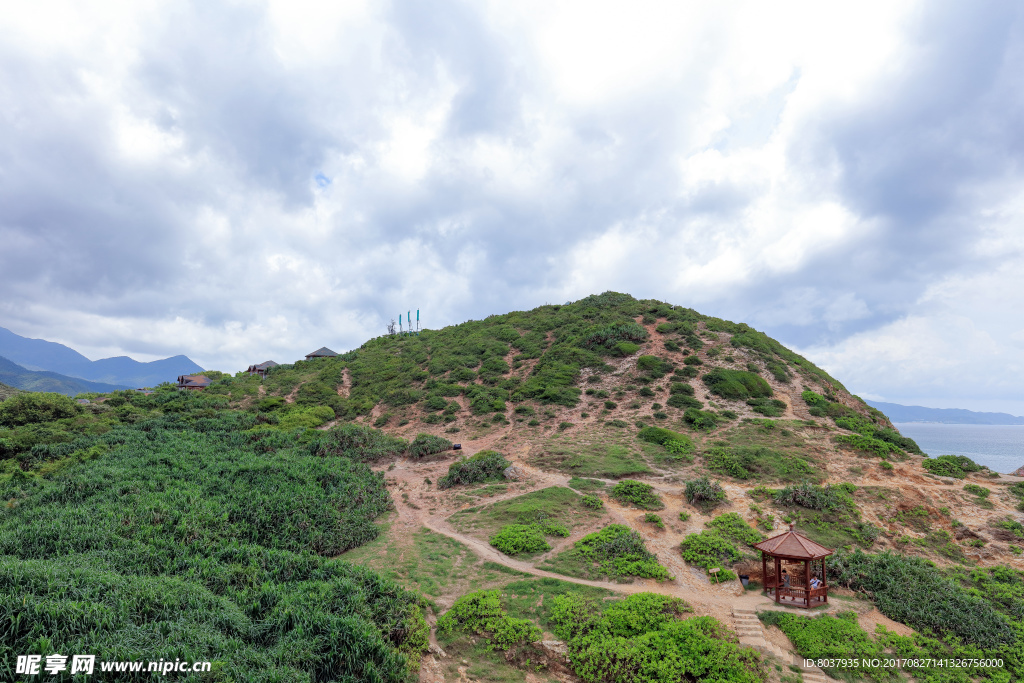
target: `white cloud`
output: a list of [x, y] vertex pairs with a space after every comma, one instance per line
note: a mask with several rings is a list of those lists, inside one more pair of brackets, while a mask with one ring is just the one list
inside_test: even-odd
[[420, 306], [433, 326], [617, 288], [753, 323], [815, 355], [858, 391], [880, 395], [995, 396], [1010, 373], [1020, 336], [1022, 234], [1020, 78], [1011, 67], [1024, 47], [1020, 14], [1004, 8], [955, 8], [916, 2], [730, 4], [642, 3], [324, 3], [272, 1], [265, 3], [23, 3], [6, 14], [0, 38], [0, 128], [8, 132], [0, 156], [0, 324], [20, 333], [57, 339], [93, 354], [129, 353], [143, 358], [183, 352], [214, 366], [232, 370], [269, 357], [287, 361], [323, 344], [344, 350], [380, 332], [394, 312]]

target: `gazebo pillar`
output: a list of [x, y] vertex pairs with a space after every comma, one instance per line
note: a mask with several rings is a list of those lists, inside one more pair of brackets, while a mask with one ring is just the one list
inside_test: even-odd
[[774, 557], [775, 579], [775, 602], [780, 604], [781, 568], [781, 559], [777, 557]]
[[810, 606], [810, 560], [804, 560], [805, 570], [804, 574], [805, 584], [805, 603], [808, 609]]
[[762, 550], [762, 581], [764, 590], [768, 590], [767, 559], [766, 553]]

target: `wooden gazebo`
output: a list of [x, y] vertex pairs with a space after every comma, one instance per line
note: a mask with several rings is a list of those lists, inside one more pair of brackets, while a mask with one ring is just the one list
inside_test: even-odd
[[[828, 604], [828, 592], [825, 558], [834, 552], [796, 532], [791, 523], [788, 531], [754, 545], [762, 554], [762, 572], [765, 590], [774, 595], [777, 604], [791, 604], [798, 607], [807, 608]], [[821, 587], [811, 588], [812, 564], [820, 562]], [[787, 565], [791, 568], [799, 568], [802, 563], [802, 569], [798, 577], [797, 572], [787, 570], [790, 581], [787, 587], [782, 576], [783, 565]], [[772, 571], [769, 575], [768, 558], [773, 558]]]

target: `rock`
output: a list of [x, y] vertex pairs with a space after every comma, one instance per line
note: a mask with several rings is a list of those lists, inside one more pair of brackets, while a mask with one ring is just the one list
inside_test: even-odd
[[564, 642], [556, 640], [545, 640], [540, 643], [543, 648], [548, 651], [561, 657], [565, 657], [567, 653], [567, 647]]
[[526, 472], [520, 468], [514, 465], [511, 465], [503, 471], [503, 474], [506, 479], [513, 481], [518, 481], [526, 477]]
[[430, 653], [440, 657], [447, 657], [447, 655], [443, 649], [439, 646], [435, 644], [430, 644], [428, 649]]

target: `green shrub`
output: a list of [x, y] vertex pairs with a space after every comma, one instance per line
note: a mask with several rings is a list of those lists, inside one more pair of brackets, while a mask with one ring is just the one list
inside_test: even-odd
[[693, 396], [695, 392], [693, 386], [688, 383], [680, 382], [672, 382], [670, 385], [670, 394], [684, 394], [689, 396]]
[[728, 630], [711, 617], [679, 618], [689, 607], [679, 599], [647, 593], [636, 594], [607, 606], [588, 601], [576, 592], [554, 597], [552, 610], [555, 634], [567, 643], [569, 664], [578, 678], [586, 683], [643, 683], [708, 680], [735, 683], [762, 683], [766, 677], [757, 654], [732, 642]]
[[543, 633], [534, 623], [527, 619], [516, 619], [509, 617], [502, 605], [499, 590], [490, 590], [471, 593], [458, 598], [452, 606], [437, 622], [437, 633], [440, 638], [449, 639], [458, 633], [465, 633], [483, 636], [487, 641], [490, 648], [509, 650], [517, 646], [539, 641]]
[[988, 488], [976, 484], [970, 483], [963, 486], [964, 490], [976, 496], [981, 499], [987, 498], [991, 492]]
[[833, 438], [836, 443], [858, 450], [870, 452], [883, 459], [890, 454], [901, 454], [903, 450], [894, 444], [870, 437], [859, 434], [851, 435], [839, 435]]
[[400, 457], [406, 450], [408, 446], [407, 442], [378, 430], [354, 424], [343, 424], [325, 431], [308, 445], [308, 452], [315, 456], [342, 456], [361, 462], [374, 462], [384, 459]]
[[678, 377], [682, 379], [692, 379], [697, 377], [699, 373], [696, 367], [691, 366], [687, 366], [680, 369], [676, 369], [673, 374]]
[[672, 371], [673, 367], [671, 364], [656, 356], [650, 355], [643, 355], [638, 357], [637, 363], [637, 367], [639, 371], [654, 379], [658, 379], [665, 376], [668, 373]]
[[712, 431], [717, 428], [719, 421], [719, 416], [714, 413], [709, 411], [705, 411], [695, 408], [688, 408], [684, 411], [683, 418], [684, 422], [696, 430], [703, 431]]
[[321, 426], [335, 417], [334, 409], [326, 406], [316, 406], [301, 408], [293, 407], [279, 417], [278, 429], [291, 430], [299, 428], [312, 428]]
[[769, 417], [779, 417], [784, 414], [786, 407], [786, 403], [777, 399], [755, 398], [747, 400], [747, 404], [756, 412]]
[[699, 411], [705, 406], [700, 400], [684, 394], [673, 394], [666, 401], [667, 405], [679, 409], [695, 409]]
[[643, 397], [652, 397], [656, 394], [653, 390], [646, 386], [639, 389], [638, 394]]
[[665, 525], [661, 517], [654, 513], [646, 513], [644, 517], [644, 521], [655, 525], [660, 529], [664, 529]]
[[933, 475], [963, 478], [967, 473], [979, 471], [983, 468], [968, 457], [956, 455], [941, 455], [935, 458], [925, 458], [922, 462], [922, 466]]
[[413, 458], [422, 458], [431, 455], [447, 451], [452, 448], [452, 442], [445, 438], [424, 433], [419, 433], [409, 446], [409, 455]]
[[604, 508], [603, 501], [597, 496], [588, 494], [583, 496], [581, 499], [581, 504], [589, 509], [600, 510]]
[[726, 499], [726, 495], [720, 484], [714, 481], [710, 481], [707, 477], [701, 477], [697, 479], [685, 482], [685, 492], [687, 500], [690, 504], [707, 509], [713, 508]]
[[644, 327], [633, 322], [625, 322], [606, 326], [589, 333], [582, 338], [580, 345], [589, 349], [610, 349], [617, 348], [619, 342], [642, 342], [647, 339], [648, 333]]
[[679, 513], [679, 517], [680, 521], [687, 521], [690, 519], [690, 515], [688, 512], [684, 511], [680, 511]]
[[486, 450], [478, 453], [469, 458], [462, 459], [450, 465], [448, 473], [438, 481], [438, 489], [446, 489], [458, 485], [484, 482], [491, 480], [502, 480], [504, 471], [512, 464], [496, 451]]
[[741, 554], [733, 544], [714, 531], [706, 531], [687, 535], [681, 543], [681, 551], [683, 559], [690, 564], [700, 567], [706, 570], [734, 563], [741, 559]]
[[651, 426], [642, 428], [638, 433], [638, 438], [643, 441], [660, 445], [664, 445], [666, 442], [673, 441], [683, 443], [691, 443], [690, 438], [683, 434], [666, 429]]
[[566, 421], [563, 421], [559, 423], [558, 428], [560, 431], [564, 431], [572, 427], [574, 423]]
[[923, 558], [886, 552], [872, 555], [856, 550], [850, 554], [839, 550], [828, 561], [829, 582], [868, 593], [882, 613], [921, 632], [949, 635], [985, 648], [993, 648], [1013, 642], [1015, 638], [1012, 627], [986, 600], [970, 592], [943, 575], [942, 571]]
[[13, 395], [0, 403], [0, 426], [10, 427], [47, 422], [74, 417], [81, 413], [82, 409], [73, 399], [58, 393], [26, 392]]
[[612, 576], [635, 576], [664, 580], [670, 578], [667, 569], [658, 564], [656, 556], [647, 550], [641, 536], [635, 531], [624, 525], [610, 525], [599, 531], [586, 535], [574, 544], [573, 552], [585, 561], [597, 564], [599, 571]]
[[431, 395], [424, 402], [425, 409], [431, 411], [439, 411], [445, 409], [447, 406], [447, 402], [444, 397], [437, 395]]
[[631, 342], [624, 342], [626, 341], [617, 343], [614, 347], [615, 356], [616, 355], [624, 357], [631, 355], [639, 351], [640, 346]]
[[702, 380], [711, 393], [726, 399], [738, 400], [752, 398], [764, 398], [771, 397], [773, 393], [769, 384], [761, 377], [748, 371], [715, 368], [704, 375]]
[[708, 528], [715, 531], [722, 537], [739, 545], [751, 545], [764, 541], [764, 536], [751, 526], [737, 513], [732, 512], [717, 516], [707, 524]]
[[[872, 639], [858, 624], [856, 612], [842, 612], [834, 616], [824, 614], [812, 618], [776, 611], [757, 612], [760, 620], [767, 625], [778, 626], [791, 640], [802, 658], [806, 659], [843, 660], [856, 662], [856, 666], [845, 667], [845, 671], [851, 671], [877, 681], [900, 680], [892, 672], [880, 666], [871, 667], [871, 660], [882, 660], [886, 657], [881, 644]], [[838, 676], [843, 669], [837, 668], [826, 668], [827, 673]]]
[[546, 542], [543, 529], [539, 524], [534, 523], [530, 524], [511, 524], [503, 526], [489, 541], [490, 545], [507, 555], [512, 556], [524, 554], [531, 554], [548, 551], [552, 547]]
[[654, 491], [651, 485], [634, 480], [624, 479], [617, 484], [610, 493], [611, 497], [615, 498], [621, 502], [633, 505], [642, 509], [653, 510], [659, 510], [664, 508], [664, 504]]
[[612, 401], [605, 401], [604, 404], [604, 408], [607, 410], [613, 410], [618, 407], [616, 403]]
[[685, 365], [690, 366], [697, 366], [704, 365], [700, 358], [695, 355], [690, 355], [685, 357], [683, 361]]
[[851, 495], [856, 487], [851, 484], [816, 486], [806, 482], [799, 485], [785, 487], [774, 494], [774, 501], [780, 505], [794, 505], [814, 510], [836, 510], [855, 507], [855, 503]]

